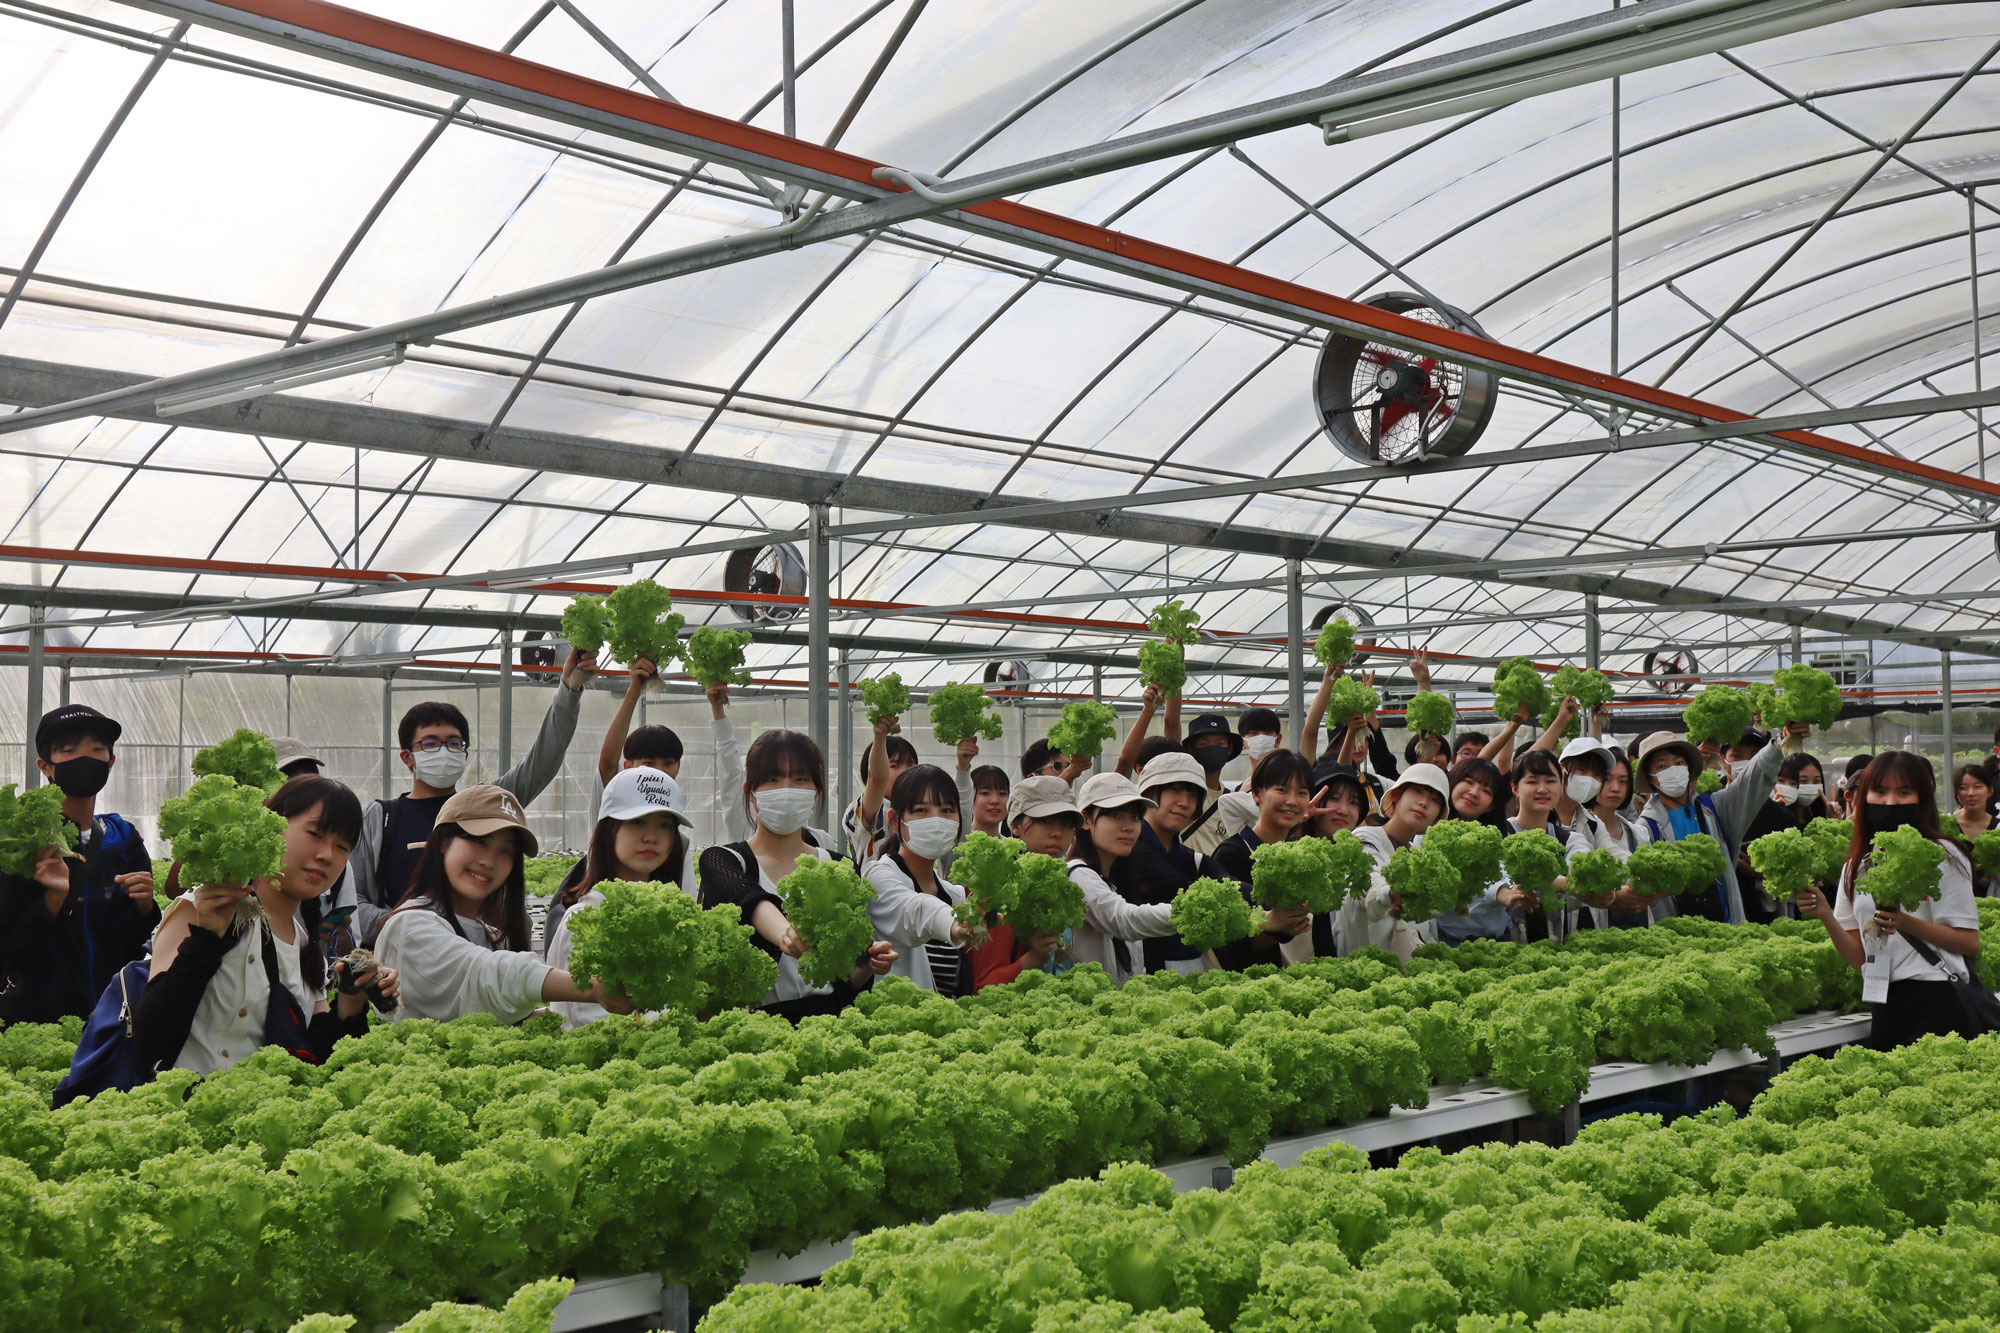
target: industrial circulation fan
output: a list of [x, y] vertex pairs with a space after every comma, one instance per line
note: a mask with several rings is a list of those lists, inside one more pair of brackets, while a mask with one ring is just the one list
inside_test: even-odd
[[[729, 555], [724, 568], [725, 592], [761, 595], [805, 596], [808, 569], [797, 549], [788, 543], [736, 550]], [[751, 622], [790, 620], [804, 608], [800, 604], [743, 601], [729, 603], [730, 609], [739, 619]]]
[[[1402, 465], [1430, 458], [1462, 455], [1472, 447], [1492, 417], [1498, 380], [1491, 372], [1409, 352], [1351, 334], [1332, 333], [1323, 347], [1315, 373], [1315, 396], [1322, 423], [1341, 452], [1360, 463]], [[1365, 304], [1418, 321], [1481, 337], [1486, 333], [1460, 309], [1436, 305], [1413, 293], [1380, 293]]]

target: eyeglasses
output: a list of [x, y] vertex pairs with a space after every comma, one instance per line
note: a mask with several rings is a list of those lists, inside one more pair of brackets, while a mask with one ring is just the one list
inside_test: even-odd
[[431, 737], [416, 741], [411, 747], [413, 751], [420, 753], [434, 753], [441, 749], [447, 750], [454, 754], [465, 754], [469, 749], [469, 743], [461, 738], [442, 740]]

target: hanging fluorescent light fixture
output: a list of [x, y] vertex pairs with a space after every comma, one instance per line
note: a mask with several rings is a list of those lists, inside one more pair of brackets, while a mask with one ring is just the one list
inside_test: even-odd
[[385, 348], [362, 349], [336, 360], [312, 364], [292, 371], [267, 377], [259, 376], [162, 396], [155, 401], [155, 415], [169, 417], [241, 401], [364, 372], [392, 367], [405, 360], [406, 345], [398, 343]]

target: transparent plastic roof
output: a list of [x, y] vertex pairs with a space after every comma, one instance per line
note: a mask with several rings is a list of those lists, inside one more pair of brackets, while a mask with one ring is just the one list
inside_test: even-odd
[[[1627, 76], [1614, 86], [1608, 81], [1331, 147], [1311, 125], [1029, 192], [1021, 202], [1350, 298], [1420, 288], [1461, 309], [1497, 341], [1765, 416], [1968, 392], [1989, 382], [1975, 361], [1975, 283], [2000, 263], [2000, 69], [1988, 69], [2000, 2], [1909, 6]], [[774, 224], [776, 206], [745, 173], [198, 25], [166, 47], [173, 19], [85, 0], [59, 10], [0, 0], [0, 402], [39, 364], [150, 377], [194, 370]], [[631, 446], [657, 454], [840, 477], [835, 524], [898, 517], [870, 489], [913, 482], [998, 500], [1069, 500], [1344, 468], [1313, 406], [1317, 329], [975, 234], [933, 217], [459, 331], [389, 367], [291, 391], [321, 403]], [[1706, 666], [1748, 666], [1790, 631], [1758, 617], [1774, 602], [1885, 626], [1985, 643], [2000, 597], [1920, 598], [1996, 587], [1988, 503], [1739, 441], [1507, 462], [1512, 449], [1601, 438], [1607, 419], [1544, 388], [1508, 381], [1473, 457], [1496, 463], [1133, 510], [1237, 533], [1309, 534], [1335, 546], [1305, 561], [1307, 614], [1336, 603], [1441, 654], [1582, 656], [1582, 594], [1519, 576], [1393, 575], [1396, 553], [1624, 577], [1601, 601], [1606, 664], [1635, 672], [1652, 649], [1695, 644]], [[449, 575], [666, 552], [805, 525], [797, 500], [581, 474], [415, 452], [110, 417], [0, 434], [10, 585], [52, 587], [53, 643], [119, 649], [491, 658], [491, 632], [447, 622], [446, 611], [555, 613], [561, 596], [457, 588], [366, 597], [393, 626], [262, 615], [138, 625], [89, 593], [230, 599], [302, 595], [344, 583], [259, 573], [266, 564]], [[1603, 4], [1128, 0], [937, 6], [920, 7], [838, 144], [867, 158], [959, 178], [1601, 12]], [[1195, 693], [1269, 698], [1284, 631], [1283, 561], [1271, 553], [991, 523], [852, 536], [836, 542], [836, 597], [934, 606], [997, 602], [1079, 621], [1138, 622], [1170, 584], [1245, 584], [1190, 596], [1207, 629], [1265, 639], [1209, 654]], [[765, 0], [691, 3], [380, 0], [365, 10], [618, 86], [642, 88], [620, 55], [687, 106], [781, 130], [779, 11]], [[834, 629], [873, 636], [913, 679], [947, 680], [988, 658], [1057, 656], [1044, 678], [1075, 683], [1109, 649], [1112, 693], [1129, 692], [1130, 632], [1100, 625], [941, 616], [841, 619]], [[824, 0], [798, 9], [797, 137], [826, 142], [914, 0]], [[1987, 473], [1975, 412], [1936, 412], [1823, 433], [1976, 477]], [[637, 563], [674, 588], [721, 589], [722, 551]], [[141, 568], [29, 557], [28, 546], [232, 563], [228, 568]], [[798, 679], [803, 624], [753, 650], [760, 675]], [[739, 623], [725, 607], [687, 601], [690, 616]], [[1816, 534], [1894, 535], [1891, 539], [1801, 545]], [[1724, 597], [1759, 608], [1732, 616], [1703, 605]]]

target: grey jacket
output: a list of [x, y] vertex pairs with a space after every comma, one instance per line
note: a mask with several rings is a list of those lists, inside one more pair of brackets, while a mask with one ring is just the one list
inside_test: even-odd
[[[559, 685], [535, 740], [520, 762], [492, 782], [515, 794], [526, 807], [559, 776], [579, 718], [582, 694]], [[366, 935], [393, 905], [404, 886], [387, 887], [377, 882], [376, 870], [381, 858], [385, 803], [377, 799], [365, 806], [359, 839], [350, 858], [346, 876], [336, 888], [331, 910], [353, 905], [356, 939]]]
[[[1739, 923], [1746, 920], [1734, 864], [1745, 832], [1761, 807], [1770, 800], [1784, 755], [1775, 738], [1735, 775], [1729, 784], [1709, 797], [1727, 864], [1723, 876], [1725, 910], [1730, 921]], [[1669, 810], [1656, 794], [1650, 794], [1639, 815], [1641, 840], [1653, 840], [1651, 836], [1657, 829], [1657, 840], [1676, 841]]]

